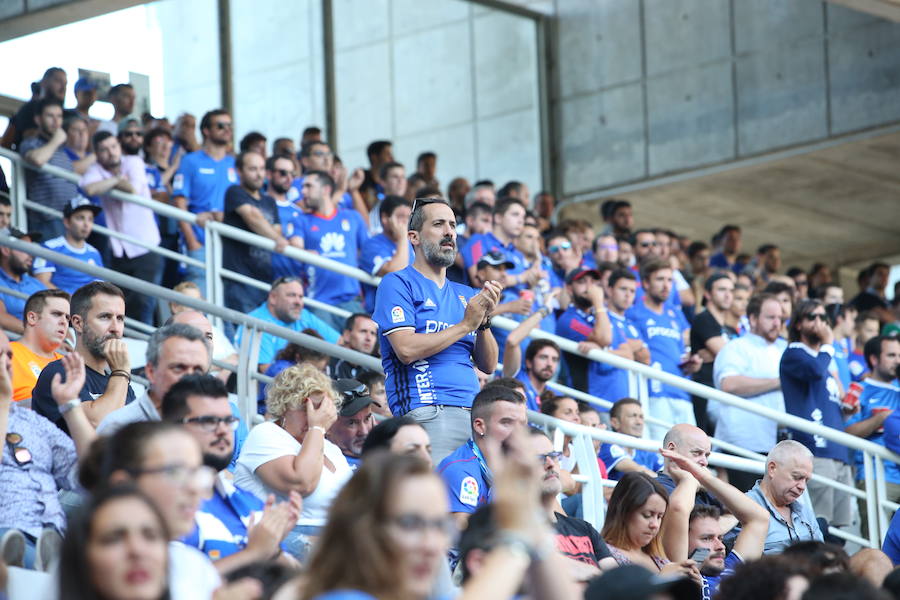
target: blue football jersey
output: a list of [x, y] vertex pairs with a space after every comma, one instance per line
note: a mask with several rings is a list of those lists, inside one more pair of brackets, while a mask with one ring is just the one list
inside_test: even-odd
[[[651, 366], [671, 374], [683, 376], [680, 366], [682, 357], [685, 351], [684, 334], [689, 326], [682, 312], [677, 309], [665, 306], [660, 314], [648, 309], [642, 299], [637, 301], [627, 313], [627, 315], [639, 332], [649, 348], [652, 360]], [[649, 396], [656, 397], [678, 398], [687, 400], [691, 397], [687, 392], [654, 380], [649, 380]]]
[[[195, 214], [211, 211], [223, 211], [225, 191], [231, 186], [238, 184], [234, 155], [227, 155], [216, 161], [202, 150], [198, 150], [182, 157], [179, 168], [174, 177], [172, 197], [183, 196], [188, 200], [188, 210]], [[193, 233], [199, 242], [205, 243], [204, 229], [192, 224]]]
[[[42, 273], [51, 273], [51, 284], [71, 294], [76, 290], [86, 284], [96, 280], [96, 278], [84, 273], [68, 267], [62, 266], [39, 257], [34, 259], [32, 272], [36, 275]], [[85, 243], [83, 248], [77, 249], [70, 246], [63, 235], [46, 241], [43, 245], [49, 249], [92, 265], [100, 267], [104, 266], [100, 253], [92, 245]]]
[[[368, 238], [367, 229], [360, 215], [355, 211], [338, 209], [328, 216], [317, 214], [303, 214], [299, 235], [303, 238], [305, 248], [322, 256], [353, 267], [357, 267], [359, 250]], [[319, 301], [334, 305], [351, 300], [360, 294], [360, 285], [356, 279], [325, 269], [319, 269], [310, 265], [307, 269], [309, 284], [306, 295]]]

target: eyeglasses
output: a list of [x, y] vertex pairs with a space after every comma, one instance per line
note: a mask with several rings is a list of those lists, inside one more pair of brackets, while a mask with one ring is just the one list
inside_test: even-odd
[[312, 151], [310, 154], [313, 156], [322, 158], [325, 157], [333, 157], [334, 155], [332, 152], [328, 151]]
[[562, 250], [567, 250], [572, 248], [571, 242], [562, 242], [562, 243], [555, 245], [550, 246], [548, 249], [549, 253], [556, 253]]
[[820, 320], [823, 322], [827, 322], [828, 318], [826, 314], [822, 313], [811, 313], [804, 316], [805, 320], [810, 321]]
[[555, 462], [559, 461], [559, 460], [563, 454], [561, 451], [552, 451], [552, 452], [540, 454], [537, 454], [538, 461], [542, 464], [545, 463], [548, 458]]
[[172, 464], [153, 468], [129, 470], [133, 476], [161, 474], [164, 475], [174, 484], [180, 487], [184, 487], [190, 485], [198, 489], [208, 489], [212, 487], [216, 475], [215, 470], [208, 466], [190, 467], [179, 464]]
[[31, 463], [33, 459], [31, 452], [25, 447], [21, 446], [23, 439], [21, 434], [11, 432], [6, 434], [6, 443], [10, 450], [10, 454], [18, 466], [24, 466]]
[[654, 242], [642, 242], [638, 245], [641, 247], [654, 247], [658, 245], [657, 242], [653, 241]]
[[454, 521], [449, 515], [433, 519], [428, 519], [416, 514], [405, 514], [389, 518], [389, 522], [399, 530], [405, 534], [411, 534], [419, 536], [423, 535], [430, 529], [440, 534], [448, 536], [452, 536], [456, 529]]
[[232, 415], [226, 417], [210, 416], [205, 416], [186, 418], [181, 421], [185, 424], [196, 425], [202, 430], [208, 432], [212, 432], [216, 430], [221, 423], [232, 431], [236, 430], [239, 425], [240, 419]]
[[217, 122], [212, 125], [217, 129], [221, 130], [228, 129], [232, 129], [234, 125], [230, 122]]

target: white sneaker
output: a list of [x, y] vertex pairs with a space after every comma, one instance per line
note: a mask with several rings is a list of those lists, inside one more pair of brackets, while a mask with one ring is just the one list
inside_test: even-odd
[[10, 529], [0, 537], [0, 556], [7, 566], [24, 567], [24, 559], [26, 547], [26, 541], [22, 532], [15, 529]]
[[43, 530], [37, 541], [35, 551], [35, 570], [47, 572], [50, 568], [59, 558], [62, 541], [61, 535], [54, 529], [47, 528]]

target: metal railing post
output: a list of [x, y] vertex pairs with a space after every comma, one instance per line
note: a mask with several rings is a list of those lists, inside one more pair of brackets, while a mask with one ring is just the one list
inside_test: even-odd
[[880, 547], [880, 541], [878, 525], [878, 515], [879, 505], [876, 493], [874, 479], [874, 469], [873, 456], [864, 450], [862, 454], [865, 483], [865, 497], [867, 512], [868, 537], [870, 544], [874, 547]]
[[887, 533], [890, 518], [886, 511], [885, 503], [887, 499], [886, 484], [884, 463], [880, 456], [873, 456], [875, 471], [874, 475], [875, 483], [875, 489], [877, 508], [877, 521], [879, 526], [878, 537], [879, 547], [885, 538]]
[[13, 161], [14, 175], [14, 184], [12, 188], [15, 194], [12, 200], [12, 205], [14, 209], [13, 218], [13, 225], [23, 231], [27, 231], [27, 214], [25, 204], [27, 191], [25, 175], [25, 166], [23, 160]]
[[601, 474], [591, 437], [580, 434], [573, 438], [573, 443], [576, 460], [580, 474], [587, 476], [588, 480], [582, 484], [582, 498], [583, 518], [599, 530], [602, 526], [605, 516], [605, 506]]

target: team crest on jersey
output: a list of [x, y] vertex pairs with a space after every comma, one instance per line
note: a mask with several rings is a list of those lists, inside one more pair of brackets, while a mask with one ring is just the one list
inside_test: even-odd
[[229, 167], [228, 170], [228, 178], [229, 182], [233, 183], [237, 183], [237, 177], [236, 172], [234, 167]]
[[333, 232], [328, 232], [321, 238], [320, 245], [322, 253], [342, 252], [344, 251], [346, 243], [344, 235]]
[[464, 307], [467, 307], [467, 302], [466, 298], [462, 295], [458, 295], [458, 297]]
[[612, 457], [617, 458], [625, 455], [625, 451], [618, 445], [612, 444], [609, 449]]
[[87, 262], [88, 262], [88, 264], [94, 265], [96, 264], [94, 259], [93, 258], [89, 258]]
[[41, 369], [42, 370], [40, 366], [34, 363], [30, 363], [29, 366], [31, 370], [35, 377], [39, 377], [41, 373]]
[[285, 236], [292, 236], [294, 231], [294, 227], [293, 223], [287, 223], [286, 225], [285, 232]]
[[479, 488], [478, 483], [472, 476], [467, 476], [462, 481], [460, 486], [459, 497], [461, 503], [476, 507], [478, 503], [478, 496]]
[[341, 222], [341, 227], [343, 231], [348, 232], [349, 232], [351, 228], [350, 225], [349, 221], [345, 219], [344, 218]]
[[399, 323], [404, 321], [405, 317], [403, 308], [399, 306], [394, 306], [391, 311], [391, 319], [392, 323]]
[[184, 177], [183, 173], [179, 173], [175, 175], [173, 183], [173, 189], [178, 190], [183, 187]]

